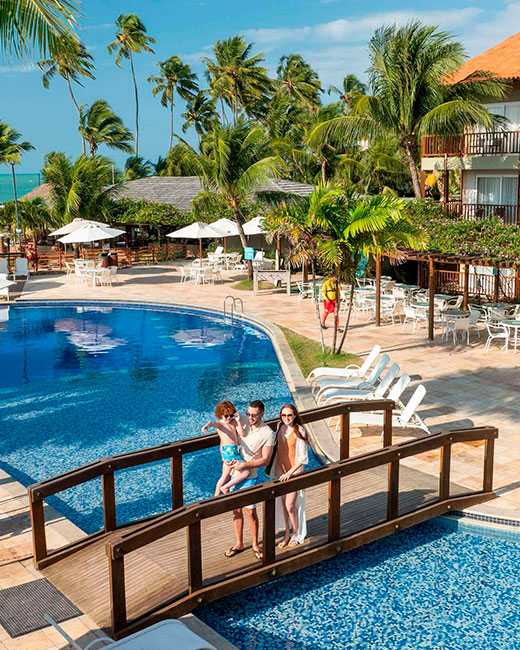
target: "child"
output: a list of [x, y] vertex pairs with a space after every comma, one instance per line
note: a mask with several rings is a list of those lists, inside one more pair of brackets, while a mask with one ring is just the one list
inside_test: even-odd
[[327, 329], [326, 322], [329, 314], [334, 314], [337, 322], [337, 293], [338, 285], [336, 276], [332, 275], [323, 282], [321, 289], [324, 305], [324, 311], [321, 326], [323, 329]]
[[222, 474], [216, 485], [215, 492], [215, 496], [228, 493], [230, 488], [245, 480], [249, 476], [250, 470], [235, 471], [233, 478], [232, 476], [234, 463], [243, 460], [240, 453], [240, 440], [243, 435], [243, 430], [239, 415], [234, 406], [231, 402], [226, 400], [218, 403], [215, 408], [215, 415], [218, 420], [213, 422], [208, 422], [202, 428], [202, 432], [207, 433], [211, 427], [216, 430], [220, 438], [220, 450], [222, 461]]

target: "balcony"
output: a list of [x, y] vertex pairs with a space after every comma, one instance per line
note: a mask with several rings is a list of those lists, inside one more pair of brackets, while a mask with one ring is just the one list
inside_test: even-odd
[[505, 224], [512, 225], [518, 225], [518, 205], [509, 205], [477, 204], [463, 203], [457, 200], [450, 200], [445, 204], [445, 208], [448, 213], [463, 219], [476, 220], [493, 216], [501, 219]]
[[520, 131], [514, 131], [476, 132], [453, 136], [426, 136], [422, 139], [421, 152], [422, 157], [454, 156], [459, 157], [466, 156], [520, 154]]

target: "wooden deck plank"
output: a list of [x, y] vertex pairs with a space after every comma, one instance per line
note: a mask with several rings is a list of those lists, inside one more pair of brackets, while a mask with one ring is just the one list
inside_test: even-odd
[[[186, 531], [182, 529], [125, 556], [125, 570], [128, 618], [132, 619], [153, 607], [186, 591], [188, 586], [188, 569]], [[70, 556], [46, 568], [42, 572], [53, 584], [102, 627], [110, 628], [109, 584], [108, 561], [105, 551], [107, 539], [115, 539], [120, 535], [117, 531]], [[387, 467], [383, 466], [341, 479], [341, 535], [351, 534], [385, 520], [387, 501]], [[250, 548], [230, 559], [224, 557], [225, 550], [233, 543], [232, 517], [230, 512], [201, 522], [203, 579], [206, 583], [222, 579], [245, 569], [258, 568], [261, 564], [254, 556]], [[438, 478], [411, 468], [401, 465], [399, 485], [399, 510], [403, 514], [438, 497]], [[327, 509], [328, 485], [324, 484], [306, 490], [305, 497], [309, 536], [306, 542], [307, 548], [322, 543], [328, 534]], [[300, 549], [276, 549], [277, 558], [298, 553]], [[249, 529], [245, 525], [245, 545], [250, 546]], [[262, 521], [263, 507], [260, 503], [258, 510], [259, 521]]]

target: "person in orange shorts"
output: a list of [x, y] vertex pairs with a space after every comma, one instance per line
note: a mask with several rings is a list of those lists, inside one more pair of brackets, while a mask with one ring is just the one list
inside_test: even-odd
[[321, 290], [324, 303], [324, 311], [321, 323], [322, 328], [326, 329], [326, 320], [330, 314], [336, 314], [336, 321], [337, 319], [337, 293], [338, 285], [336, 276], [334, 275], [325, 279], [322, 285]]

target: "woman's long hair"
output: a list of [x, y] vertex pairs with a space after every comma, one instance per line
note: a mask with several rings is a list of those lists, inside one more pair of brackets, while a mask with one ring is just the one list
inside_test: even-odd
[[290, 426], [294, 428], [295, 433], [297, 437], [306, 442], [308, 442], [306, 434], [302, 433], [300, 429], [304, 429], [302, 421], [297, 409], [295, 405], [291, 403], [285, 403], [281, 408], [279, 414], [279, 419], [280, 425], [283, 424], [282, 419], [282, 413], [284, 409], [290, 408], [293, 412], [294, 418]]

